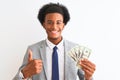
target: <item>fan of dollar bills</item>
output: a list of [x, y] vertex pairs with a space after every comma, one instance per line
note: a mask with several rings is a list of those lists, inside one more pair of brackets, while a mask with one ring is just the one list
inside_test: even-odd
[[78, 45], [74, 47], [68, 52], [68, 53], [71, 58], [78, 64], [75, 65], [79, 68], [81, 68], [80, 64], [79, 66], [79, 61], [82, 59], [88, 59], [91, 53], [91, 49], [88, 48], [83, 46]]

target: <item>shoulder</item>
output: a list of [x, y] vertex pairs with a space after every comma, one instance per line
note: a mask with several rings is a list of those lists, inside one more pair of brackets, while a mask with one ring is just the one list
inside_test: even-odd
[[41, 40], [41, 41], [34, 43], [28, 46], [28, 47], [32, 48], [41, 47], [41, 46], [46, 44], [46, 41], [45, 40]]
[[68, 51], [77, 46], [78, 44], [74, 42], [68, 40], [64, 40], [64, 44], [66, 51]]
[[71, 46], [75, 46], [79, 44], [76, 43], [68, 40], [64, 40], [64, 42], [65, 44]]
[[69, 49], [78, 48], [83, 51], [83, 50], [87, 51], [86, 50], [91, 52], [91, 49], [86, 46], [81, 45], [77, 43], [66, 40], [64, 40], [65, 48], [66, 46], [69, 51]]

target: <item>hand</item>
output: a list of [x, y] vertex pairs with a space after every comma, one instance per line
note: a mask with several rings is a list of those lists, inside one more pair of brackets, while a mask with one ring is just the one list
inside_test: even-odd
[[82, 68], [82, 69], [85, 73], [85, 79], [87, 80], [91, 80], [91, 78], [96, 68], [95, 64], [94, 64], [88, 60], [86, 59], [84, 59], [80, 61], [80, 65]]
[[33, 51], [29, 50], [28, 55], [28, 63], [23, 69], [21, 72], [23, 73], [25, 79], [26, 78], [31, 77], [35, 74], [37, 74], [41, 72], [42, 70], [42, 60], [37, 59], [33, 59], [32, 56], [32, 52]]

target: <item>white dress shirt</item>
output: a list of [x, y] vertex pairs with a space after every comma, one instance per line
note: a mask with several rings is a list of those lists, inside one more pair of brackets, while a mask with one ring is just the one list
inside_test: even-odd
[[58, 50], [57, 48], [58, 55], [59, 69], [59, 80], [64, 80], [64, 50], [63, 39], [58, 45], [55, 45], [47, 39], [46, 40], [47, 46], [46, 50], [46, 54], [47, 58], [46, 56], [47, 60], [47, 76], [48, 74], [47, 79], [50, 80], [52, 79], [52, 58], [53, 48], [56, 46], [57, 46]]

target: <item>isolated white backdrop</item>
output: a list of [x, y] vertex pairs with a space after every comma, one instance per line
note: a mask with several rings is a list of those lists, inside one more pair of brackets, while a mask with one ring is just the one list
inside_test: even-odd
[[120, 42], [120, 35], [119, 37], [120, 31], [119, 29], [120, 25], [120, 4], [119, 0], [68, 0], [0, 0], [0, 80], [12, 80], [12, 79], [15, 75], [17, 73], [18, 69], [22, 63], [23, 57], [25, 53], [28, 46], [41, 40], [46, 38], [46, 35], [44, 30], [37, 19], [37, 16], [39, 8], [44, 4], [50, 2], [59, 2], [65, 5], [66, 5], [69, 10], [71, 15], [71, 19], [70, 21], [65, 28], [63, 32], [63, 36], [67, 39], [69, 40], [91, 48], [93, 52], [89, 59], [96, 64], [96, 71], [94, 75], [94, 79], [97, 80], [120, 80], [119, 74], [120, 68], [120, 60], [119, 56], [120, 52], [120, 46], [119, 48]]

